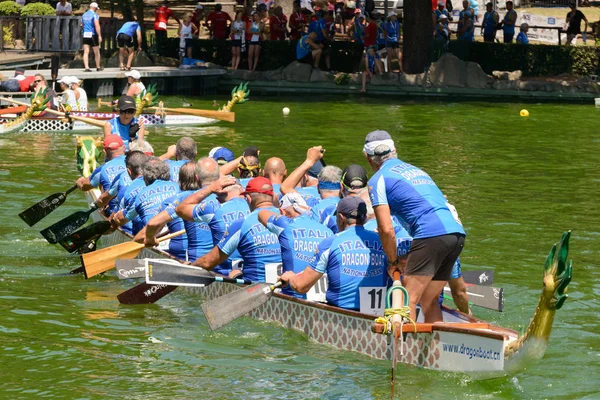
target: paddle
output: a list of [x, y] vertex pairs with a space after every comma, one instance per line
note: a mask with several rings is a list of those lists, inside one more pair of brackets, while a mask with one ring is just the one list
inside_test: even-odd
[[[480, 307], [502, 312], [503, 310], [504, 299], [503, 294], [503, 288], [495, 288], [490, 286], [486, 286], [467, 284], [467, 294], [469, 299], [469, 303]], [[451, 293], [451, 290], [448, 286], [444, 287], [444, 292]], [[445, 293], [443, 297], [447, 297]]]
[[51, 244], [55, 244], [64, 239], [75, 231], [87, 222], [91, 213], [98, 209], [94, 206], [86, 211], [78, 211], [50, 226], [40, 232], [45, 239]]
[[77, 185], [75, 185], [65, 192], [55, 193], [49, 196], [25, 210], [19, 214], [19, 217], [31, 227], [44, 218], [65, 202], [67, 195], [77, 189]]
[[[65, 113], [57, 111], [48, 108], [43, 111], [51, 114], [63, 117], [67, 117], [73, 120], [80, 121], [97, 127], [104, 128], [106, 121], [101, 121], [91, 118], [71, 115], [71, 114], [68, 115]], [[29, 104], [21, 102], [8, 98], [0, 97], [0, 101], [1, 100], [24, 106], [29, 106]]]
[[494, 279], [494, 270], [473, 270], [469, 271], [463, 270], [462, 275], [465, 282], [467, 283], [485, 286], [492, 286]]
[[[81, 257], [83, 266], [84, 266], [86, 279], [107, 271], [115, 267], [115, 261], [118, 259], [135, 258], [145, 246], [141, 243], [134, 242], [133, 241], [119, 244], [82, 255]], [[186, 230], [181, 230], [160, 238], [156, 241], [159, 243], [180, 235], [184, 234]]]
[[154, 107], [148, 107], [148, 109], [162, 111], [166, 111], [175, 112], [183, 114], [193, 115], [208, 118], [216, 119], [229, 122], [235, 122], [235, 113], [231, 112], [209, 110], [205, 110], [184, 108], [176, 108]]
[[239, 284], [251, 284], [251, 281], [218, 276], [202, 268], [177, 263], [177, 264], [162, 260], [147, 260], [146, 279], [146, 283], [153, 284], [160, 284], [195, 287], [202, 287], [207, 286], [215, 282], [221, 282]]
[[99, 221], [83, 228], [68, 236], [58, 242], [62, 247], [70, 253], [72, 253], [79, 249], [86, 244], [91, 241], [98, 238], [107, 232], [110, 228], [110, 222], [106, 221]]
[[146, 268], [144, 259], [120, 259], [115, 261], [115, 266], [119, 279], [125, 279], [140, 278], [145, 277], [145, 272]]
[[179, 286], [171, 286], [160, 284], [158, 285], [148, 284], [144, 282], [116, 296], [121, 304], [149, 304], [154, 303], [163, 297], [175, 290]]
[[280, 281], [274, 284], [262, 283], [257, 283], [250, 286], [209, 301], [202, 304], [201, 307], [211, 329], [215, 330], [250, 312], [264, 304], [271, 298], [275, 289], [284, 284]]

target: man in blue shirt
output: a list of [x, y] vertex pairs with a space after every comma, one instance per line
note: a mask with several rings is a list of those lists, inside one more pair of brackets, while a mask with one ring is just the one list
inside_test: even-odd
[[[346, 197], [338, 203], [336, 212], [337, 222], [340, 232], [322, 241], [312, 262], [299, 274], [289, 271], [283, 274], [280, 279], [298, 293], [306, 293], [320, 278], [323, 274], [327, 272], [329, 285], [327, 290], [326, 297], [328, 303], [335, 306], [371, 314], [378, 313], [382, 306], [388, 279], [386, 271], [387, 259], [377, 233], [364, 229], [363, 225], [366, 219], [367, 209], [365, 202], [356, 197]], [[376, 293], [380, 294], [379, 303], [369, 298]]]
[[[170, 179], [172, 182], [179, 183], [179, 169], [185, 164], [190, 161], [194, 162], [197, 155], [197, 145], [193, 138], [189, 137], [183, 137], [178, 140], [173, 151], [173, 146], [169, 146], [167, 153], [159, 158], [166, 161], [170, 169]], [[175, 157], [174, 161], [169, 159], [174, 156]]]
[[416, 319], [416, 305], [420, 303], [427, 323], [442, 321], [442, 316], [438, 301], [438, 297], [450, 275], [452, 268], [464, 245], [465, 232], [457, 216], [453, 216], [442, 193], [428, 174], [413, 166], [398, 159], [394, 142], [387, 132], [379, 130], [367, 134], [363, 150], [371, 167], [376, 172], [369, 181], [369, 192], [377, 220], [379, 236], [389, 259], [388, 269], [390, 274], [400, 269], [400, 260], [397, 255], [397, 243], [391, 216], [396, 216], [412, 237], [413, 241], [403, 276], [405, 285], [410, 295], [411, 318]]
[[[119, 49], [119, 54], [120, 70], [131, 70], [131, 65], [134, 55], [134, 35], [136, 36], [138, 48], [139, 50], [141, 48], [142, 40], [140, 25], [133, 19], [127, 22], [118, 30], [116, 38]], [[124, 65], [124, 58], [127, 57], [127, 66]]]
[[97, 71], [100, 71], [104, 69], [101, 65], [100, 50], [100, 45], [102, 41], [101, 31], [99, 21], [99, 17], [96, 11], [99, 8], [97, 2], [91, 2], [88, 10], [82, 16], [82, 22], [81, 24], [83, 36], [83, 48], [84, 52], [83, 57], [83, 61], [85, 69], [84, 72], [91, 72], [89, 65], [89, 55], [90, 47], [92, 47], [96, 63]]
[[[278, 209], [273, 206], [273, 189], [269, 180], [263, 177], [258, 177], [250, 180], [243, 194], [251, 211], [245, 218], [239, 219], [228, 226], [221, 240], [208, 254], [196, 260], [193, 264], [206, 269], [211, 269], [227, 260], [237, 249], [243, 260], [243, 273], [235, 268], [229, 275], [233, 277], [242, 275], [246, 279], [256, 282], [265, 282], [265, 265], [272, 263], [281, 263], [281, 249], [277, 237], [263, 226], [258, 220], [258, 211], [265, 210], [279, 213]], [[220, 187], [215, 187], [214, 191], [221, 192], [222, 188], [235, 183], [235, 178], [226, 177], [219, 180]]]
[[274, 190], [275, 198], [275, 202], [278, 202], [280, 197], [280, 187], [282, 183], [283, 183], [287, 176], [287, 171], [285, 163], [281, 158], [276, 157], [272, 157], [266, 160], [263, 170], [263, 176], [270, 180], [272, 184]]
[[[333, 235], [330, 229], [315, 221], [309, 215], [310, 209], [300, 194], [295, 192], [291, 192], [282, 197], [279, 202], [281, 214], [265, 210], [259, 212], [258, 217], [259, 221], [278, 237], [282, 252], [283, 272], [290, 271], [298, 274], [313, 261], [318, 245], [325, 239]], [[283, 288], [282, 293], [306, 299], [305, 295], [298, 294], [287, 288]]]
[[129, 149], [129, 142], [133, 140], [144, 140], [145, 132], [143, 121], [134, 117], [136, 109], [136, 104], [134, 99], [130, 96], [123, 96], [118, 100], [117, 107], [120, 113], [112, 119], [107, 121], [104, 126], [104, 133], [105, 137], [112, 134], [119, 135], [122, 139], [127, 149]]

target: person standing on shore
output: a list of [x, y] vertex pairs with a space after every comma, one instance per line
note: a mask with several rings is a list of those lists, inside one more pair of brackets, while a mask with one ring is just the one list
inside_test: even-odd
[[72, 14], [72, 7], [71, 3], [65, 0], [60, 0], [56, 5], [56, 15], [59, 16], [71, 16]]
[[502, 25], [503, 30], [504, 34], [504, 43], [512, 43], [514, 37], [515, 31], [515, 26], [517, 18], [517, 14], [513, 7], [513, 1], [506, 1], [506, 7], [507, 11], [503, 20]]
[[101, 65], [100, 50], [100, 46], [102, 42], [101, 29], [100, 31], [99, 17], [96, 11], [99, 8], [97, 2], [92, 2], [89, 7], [89, 10], [84, 13], [82, 17], [83, 39], [83, 45], [84, 55], [83, 53], [84, 72], [91, 72], [89, 65], [89, 58], [90, 46], [93, 50], [96, 63], [96, 70], [101, 71], [104, 69]]
[[385, 25], [386, 39], [386, 46], [388, 70], [389, 72], [393, 72], [392, 65], [392, 61], [397, 60], [399, 67], [399, 73], [403, 74], [402, 59], [402, 54], [399, 47], [400, 33], [400, 24], [397, 18], [397, 14], [392, 10], [388, 15], [388, 20]]
[[241, 54], [244, 49], [245, 51], [245, 30], [246, 24], [243, 20], [243, 11], [238, 10], [235, 15], [235, 19], [231, 26], [231, 35], [232, 57], [231, 65], [234, 70], [238, 69], [241, 59]]
[[249, 49], [248, 54], [248, 69], [251, 71], [255, 71], [257, 67], [259, 59], [261, 48], [262, 40], [263, 33], [265, 28], [263, 23], [260, 19], [259, 13], [255, 11], [252, 15], [252, 19], [249, 25], [250, 39]]
[[179, 26], [181, 24], [180, 20], [176, 17], [172, 11], [168, 6], [168, 0], [163, 0], [162, 5], [155, 10], [155, 18], [154, 27], [156, 42], [156, 51], [158, 55], [164, 55], [165, 45], [166, 47], [167, 31], [167, 24], [169, 17], [173, 17]]
[[219, 2], [215, 6], [215, 11], [211, 12], [207, 17], [206, 21], [208, 25], [211, 35], [211, 39], [227, 39], [227, 31], [232, 21], [231, 16], [227, 13], [222, 11], [222, 6]]
[[581, 20], [585, 21], [585, 25], [582, 36], [585, 44], [586, 40], [586, 36], [584, 36], [588, 26], [588, 21], [584, 14], [579, 10], [576, 7], [575, 3], [571, 2], [569, 6], [571, 10], [566, 17], [566, 21], [567, 29], [566, 27], [567, 38], [566, 45], [572, 45], [576, 44], [577, 36], [578, 34], [582, 33], [581, 28]]
[[481, 31], [485, 42], [493, 42], [495, 41], [499, 17], [498, 13], [493, 9], [493, 3], [489, 1], [486, 5], [486, 13], [484, 14]]
[[[119, 55], [120, 71], [131, 70], [131, 66], [134, 56], [134, 34], [136, 38], [138, 49], [141, 49], [142, 40], [141, 31], [139, 23], [132, 19], [124, 24], [117, 32], [117, 45], [119, 48]], [[127, 57], [126, 67], [124, 64], [125, 57]]]
[[517, 36], [516, 41], [517, 43], [522, 44], [528, 45], [529, 44], [529, 40], [527, 34], [529, 27], [530, 26], [526, 23], [522, 23], [520, 27], [520, 32]]
[[306, 21], [307, 23], [306, 16], [301, 12], [300, 1], [296, 0], [293, 5], [294, 11], [289, 20], [290, 36], [290, 40], [299, 40], [304, 32], [306, 27]]
[[269, 20], [270, 36], [270, 40], [285, 40], [288, 35], [287, 26], [287, 17], [283, 13], [283, 9], [280, 5], [274, 8], [273, 13]]
[[180, 65], [182, 65], [184, 57], [192, 58], [192, 39], [197, 31], [195, 25], [191, 22], [192, 14], [187, 14], [179, 26], [178, 31], [178, 35], [180, 39], [179, 46]]

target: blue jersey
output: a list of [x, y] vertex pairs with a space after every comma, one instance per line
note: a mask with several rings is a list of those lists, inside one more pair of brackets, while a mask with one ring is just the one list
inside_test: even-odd
[[129, 149], [129, 144], [130, 138], [129, 131], [130, 127], [138, 122], [138, 118], [133, 118], [129, 125], [125, 125], [120, 122], [119, 116], [115, 116], [114, 118], [108, 121], [111, 126], [111, 134], [119, 135], [122, 139], [127, 149]]
[[[188, 249], [187, 253], [188, 261], [192, 262], [209, 252], [214, 246], [210, 230], [207, 223], [201, 222], [182, 220], [183, 226], [186, 231], [187, 240], [188, 244], [187, 249]], [[180, 205], [182, 201], [195, 192], [190, 190], [179, 193], [169, 204], [166, 208], [166, 210], [171, 218], [174, 219], [179, 218], [176, 213], [176, 208]]]
[[386, 42], [386, 37], [385, 33], [384, 22], [380, 21], [376, 21], [377, 27], [377, 44], [385, 46]]
[[496, 15], [496, 11], [492, 10], [490, 13], [486, 12], [483, 17], [484, 25], [485, 23], [484, 30], [484, 35], [488, 35], [487, 36], [495, 34], [497, 30], [497, 24], [494, 19], [495, 15]]
[[397, 159], [389, 159], [384, 162], [379, 171], [372, 176], [368, 183], [371, 200], [373, 207], [380, 205], [388, 205], [392, 215], [395, 215], [413, 238], [419, 239], [455, 233], [464, 235], [465, 232], [460, 222], [453, 216], [442, 193], [428, 174], [414, 166]]
[[388, 21], [385, 25], [386, 35], [386, 39], [388, 43], [396, 43], [399, 41], [400, 31], [400, 25], [398, 21], [397, 20], [395, 21]]
[[[118, 174], [113, 181], [108, 191], [111, 196], [113, 196], [116, 203], [114, 209], [110, 212], [114, 212], [118, 211], [120, 205], [124, 195], [126, 188], [130, 185], [132, 181], [127, 171], [125, 171]], [[132, 225], [131, 220], [120, 228], [127, 233], [132, 234]]]
[[[268, 220], [267, 229], [273, 233], [278, 237], [281, 248], [282, 256], [283, 272], [292, 271], [296, 273], [302, 272], [313, 260], [319, 244], [322, 240], [333, 235], [332, 231], [312, 219], [308, 215], [304, 215], [294, 218], [277, 215], [273, 215]], [[288, 287], [281, 290], [285, 294], [305, 299], [307, 295], [300, 295], [296, 293]]]
[[[119, 208], [124, 211], [125, 216], [126, 214], [126, 209], [134, 207], [135, 200], [138, 194], [145, 186], [145, 182], [142, 176], [135, 178], [129, 186], [127, 186], [123, 194], [123, 198], [119, 203]], [[131, 234], [135, 235], [145, 226], [142, 220], [139, 216], [135, 216], [131, 222]]]
[[520, 32], [517, 36], [516, 41], [517, 43], [524, 44], [529, 44], [529, 40], [526, 34], [522, 32]]
[[364, 43], [365, 26], [361, 23], [359, 18], [355, 16], [354, 19], [354, 26], [353, 37], [354, 41], [360, 44]]
[[175, 208], [180, 204], [180, 193], [162, 202], [159, 212], [166, 211], [172, 219], [167, 223], [167, 227], [170, 233], [174, 233], [184, 229], [186, 229], [186, 234], [177, 236], [169, 240], [169, 254], [179, 259], [179, 260], [188, 261], [187, 251], [188, 249], [188, 243], [187, 230], [182, 219], [174, 212]]
[[327, 273], [329, 282], [326, 297], [328, 303], [343, 308], [356, 310], [360, 309], [359, 287], [387, 287], [387, 259], [380, 240], [378, 234], [355, 225], [337, 234], [322, 241], [310, 267], [320, 273]]
[[504, 24], [503, 23], [503, 28], [504, 34], [513, 35], [514, 35], [515, 31], [515, 25], [508, 25], [507, 23], [510, 19], [512, 15], [515, 15], [515, 23], [516, 21], [516, 10], [512, 9], [506, 13], [503, 20]]
[[191, 160], [179, 160], [175, 161], [171, 160], [166, 160], [167, 164], [169, 165], [170, 171], [170, 181], [177, 183], [179, 183], [179, 172], [182, 166]]
[[99, 16], [93, 10], [88, 10], [82, 15], [83, 33], [83, 38], [91, 37], [97, 35], [95, 24], [95, 20], [99, 20]]
[[243, 260], [243, 274], [244, 278], [256, 282], [265, 282], [265, 264], [274, 263], [281, 263], [281, 249], [277, 237], [258, 221], [258, 212], [262, 210], [267, 210], [279, 213], [278, 209], [274, 207], [257, 209], [252, 212], [243, 219], [239, 219], [229, 226], [222, 239], [217, 245], [222, 252], [226, 254], [231, 255], [237, 248]]
[[314, 20], [309, 23], [308, 31], [309, 35], [311, 32], [315, 32], [317, 34], [316, 41], [320, 43], [324, 41], [325, 40], [325, 36], [323, 34], [323, 29], [326, 29], [326, 24], [325, 20], [322, 18], [318, 20]]
[[296, 50], [296, 59], [299, 60], [303, 59], [306, 56], [312, 52], [312, 48], [308, 42], [307, 41], [309, 37], [310, 36], [306, 35], [300, 38], [297, 43]]
[[[174, 182], [159, 180], [157, 180], [150, 185], [145, 187], [138, 193], [133, 206], [131, 206], [125, 211], [127, 219], [131, 220], [137, 216], [139, 216], [143, 225], [142, 227], [148, 224], [149, 220], [159, 213], [162, 203], [167, 199], [171, 198], [179, 193], [179, 188]], [[134, 225], [134, 232], [135, 230], [135, 223]]]
[[459, 40], [463, 40], [471, 42], [475, 40], [474, 37], [474, 24], [472, 20], [470, 22], [470, 26], [467, 28], [465, 30], [458, 38]]
[[[127, 175], [125, 164], [125, 154], [114, 158], [102, 165], [99, 173], [95, 174], [90, 181], [91, 186], [96, 187], [101, 186], [103, 190], [108, 191], [116, 177], [123, 172]], [[108, 209], [109, 213], [116, 211], [118, 204], [116, 199], [111, 199], [108, 204]]]
[[306, 187], [296, 187], [295, 189], [303, 198], [306, 202], [308, 206], [313, 207], [320, 201], [321, 201], [321, 197], [317, 187], [315, 186], [310, 186]]
[[[440, 18], [441, 16], [442, 15], [446, 15], [444, 16], [449, 17], [448, 11], [445, 8], [442, 12], [438, 9], [437, 8], [434, 12], [436, 16], [436, 22], [438, 23], [442, 22]], [[447, 26], [449, 25], [449, 20], [447, 17], [443, 22], [444, 25]]]
[[127, 35], [133, 38], [137, 31], [140, 31], [140, 27], [138, 23], [139, 22], [132, 21], [131, 22], [127, 22], [118, 30], [117, 35], [121, 34], [122, 33]]
[[[250, 213], [249, 207], [246, 201], [239, 197], [234, 198], [222, 204], [218, 202], [215, 195], [213, 193], [202, 202], [194, 207], [193, 214], [194, 220], [207, 225], [211, 239], [211, 244], [216, 246], [221, 240], [231, 224], [238, 220], [243, 218]], [[216, 267], [215, 272], [222, 274], [228, 274], [232, 268], [232, 261], [243, 259], [236, 248], [229, 256], [228, 260]]]
[[[328, 218], [328, 217], [332, 216], [336, 209], [337, 205], [340, 200], [339, 196], [332, 196], [324, 199], [320, 201], [315, 205], [311, 208], [312, 218], [316, 221], [323, 224]], [[335, 216], [333, 216], [333, 220], [335, 220]], [[337, 226], [336, 229], [337, 232]]]
[[[398, 257], [402, 257], [407, 255], [410, 250], [412, 243], [413, 239], [397, 220], [393, 215], [392, 220], [396, 238], [397, 249], [397, 253]], [[363, 225], [366, 230], [377, 232], [377, 220], [374, 218], [372, 218]]]

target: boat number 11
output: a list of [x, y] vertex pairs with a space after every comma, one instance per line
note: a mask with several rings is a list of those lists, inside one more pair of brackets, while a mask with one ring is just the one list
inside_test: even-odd
[[360, 305], [360, 312], [362, 313], [379, 316], [383, 316], [385, 308], [385, 287], [359, 287]]

